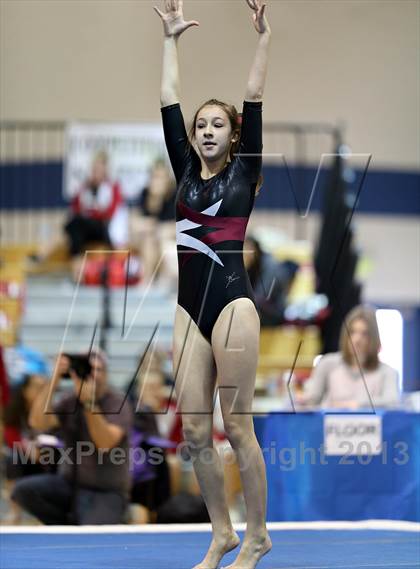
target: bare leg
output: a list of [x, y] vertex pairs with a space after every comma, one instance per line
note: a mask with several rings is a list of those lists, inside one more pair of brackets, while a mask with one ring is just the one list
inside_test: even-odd
[[232, 526], [225, 496], [223, 471], [219, 455], [213, 444], [212, 432], [213, 422], [212, 410], [216, 376], [216, 369], [211, 345], [203, 336], [195, 323], [184, 309], [178, 305], [176, 311], [173, 348], [175, 383], [175, 388], [178, 405], [178, 411], [182, 413], [183, 430], [203, 498], [207, 506], [213, 529], [213, 539], [205, 558], [193, 569], [216, 569], [223, 555], [238, 546], [240, 541]]
[[247, 298], [239, 298], [226, 305], [215, 324], [212, 335], [212, 343], [217, 369], [221, 405], [226, 434], [235, 452], [239, 466], [247, 513], [247, 527], [244, 541], [238, 556], [234, 563], [225, 569], [254, 569], [261, 557], [271, 549], [272, 545], [266, 527], [266, 501], [267, 491], [265, 465], [262, 453], [255, 435], [251, 410], [255, 387], [255, 379], [258, 360], [260, 324], [258, 314], [252, 301]]

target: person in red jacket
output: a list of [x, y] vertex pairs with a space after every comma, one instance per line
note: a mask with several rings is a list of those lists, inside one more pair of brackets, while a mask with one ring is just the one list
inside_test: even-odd
[[111, 222], [123, 204], [122, 192], [118, 182], [110, 180], [108, 170], [108, 155], [102, 150], [96, 154], [93, 160], [91, 174], [81, 187], [71, 202], [71, 217], [64, 227], [69, 243], [69, 249], [73, 262], [73, 275], [77, 281], [82, 258], [86, 245], [93, 242], [101, 243], [106, 249], [112, 249], [113, 245], [109, 229]]

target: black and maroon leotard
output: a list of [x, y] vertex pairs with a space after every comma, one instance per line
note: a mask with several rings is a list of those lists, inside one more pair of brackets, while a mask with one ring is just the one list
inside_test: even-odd
[[250, 298], [255, 303], [253, 292], [243, 260], [243, 246], [247, 223], [253, 207], [256, 185], [261, 171], [262, 133], [262, 102], [243, 102], [243, 109], [239, 152], [223, 170], [208, 180], [201, 179], [201, 161], [188, 139], [179, 103], [161, 108], [166, 146], [178, 185], [176, 199], [176, 229], [179, 275], [178, 302], [189, 314], [205, 337], [210, 342], [212, 329], [222, 309], [232, 300], [242, 297]]

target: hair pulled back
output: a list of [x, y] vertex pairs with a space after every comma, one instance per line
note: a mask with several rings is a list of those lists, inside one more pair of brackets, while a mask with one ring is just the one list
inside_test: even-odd
[[[229, 120], [231, 128], [231, 137], [236, 140], [231, 145], [229, 153], [230, 162], [239, 150], [242, 116], [237, 110], [235, 106], [214, 98], [212, 98], [203, 103], [197, 110], [194, 116], [188, 135], [189, 139], [192, 144], [195, 139], [195, 132], [198, 115], [202, 109], [208, 106], [218, 106], [225, 112]], [[263, 178], [260, 174], [256, 188], [255, 195], [258, 195], [261, 186], [263, 182]]]

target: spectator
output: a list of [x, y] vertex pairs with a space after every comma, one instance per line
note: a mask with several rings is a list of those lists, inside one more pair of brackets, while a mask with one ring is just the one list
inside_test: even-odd
[[286, 300], [299, 266], [295, 263], [291, 261], [279, 262], [270, 254], [263, 251], [257, 239], [253, 237], [246, 237], [244, 244], [244, 261], [254, 293], [256, 302], [259, 312], [262, 326], [275, 326], [281, 324], [284, 320], [284, 312], [286, 305]]
[[[34, 402], [29, 418], [29, 425], [41, 431], [57, 428], [64, 443], [64, 453], [57, 474], [42, 474], [22, 479], [16, 483], [12, 497], [19, 505], [46, 524], [105, 524], [122, 523], [125, 519], [130, 489], [128, 450], [128, 438], [133, 419], [130, 405], [126, 402], [123, 394], [108, 386], [106, 355], [99, 351], [91, 353], [88, 359], [91, 369], [83, 380], [68, 357], [62, 355], [58, 357], [51, 384], [47, 384], [41, 391]], [[52, 413], [45, 413], [51, 407], [50, 402], [62, 377], [69, 373], [72, 380], [72, 390], [57, 399], [52, 406]]]
[[314, 369], [311, 376], [304, 385], [304, 392], [296, 396], [297, 403], [304, 405], [320, 405], [327, 408], [340, 408], [352, 410], [371, 407], [371, 401], [375, 407], [396, 407], [399, 403], [398, 373], [394, 369], [379, 360], [380, 342], [379, 333], [374, 310], [363, 306], [357, 306], [349, 313], [341, 329], [340, 342], [340, 352], [332, 353], [324, 355]]
[[175, 202], [176, 184], [164, 160], [157, 160], [154, 165], [151, 171], [149, 185], [142, 190], [139, 204], [142, 215], [153, 218], [161, 222], [172, 221], [175, 219]]
[[28, 419], [33, 403], [37, 396], [39, 391], [46, 383], [45, 377], [36, 375], [26, 375], [21, 383], [13, 388], [11, 395], [10, 401], [5, 410], [4, 415], [5, 437], [5, 443], [11, 449], [15, 443], [22, 444], [24, 447], [30, 440], [34, 438], [34, 430], [28, 425]]
[[126, 231], [127, 223], [125, 207], [119, 183], [111, 181], [108, 172], [108, 155], [102, 151], [94, 157], [91, 174], [71, 202], [72, 215], [64, 228], [68, 238], [70, 254], [73, 260], [73, 277], [77, 282], [81, 264], [82, 258], [86, 245], [93, 242], [98, 242], [109, 248], [120, 247], [128, 242]]
[[4, 361], [3, 348], [0, 344], [0, 445], [3, 446], [3, 440], [4, 436], [3, 429], [3, 415], [5, 406], [8, 404], [10, 396], [10, 391], [8, 377], [6, 371], [6, 367]]
[[150, 414], [141, 413], [135, 417], [135, 426], [149, 435], [156, 436], [160, 436], [175, 443], [178, 442], [171, 437], [173, 427], [176, 403], [170, 401], [173, 390], [173, 379], [170, 373], [165, 373], [165, 362], [168, 357], [163, 350], [156, 349], [146, 353], [138, 372], [134, 382], [131, 381], [126, 387], [129, 399], [135, 411], [150, 409], [154, 412]]
[[9, 384], [4, 361], [3, 348], [0, 344], [0, 410], [3, 411], [3, 408], [7, 405], [9, 400], [10, 394]]
[[[26, 375], [21, 383], [12, 390], [10, 401], [4, 412], [4, 436], [6, 447], [6, 458], [5, 462], [6, 472], [6, 481], [5, 488], [9, 503], [10, 515], [7, 523], [16, 524], [20, 523], [22, 513], [20, 507], [9, 498], [16, 481], [22, 477], [45, 472], [47, 468], [39, 464], [38, 460], [39, 454], [39, 449], [37, 445], [35, 431], [28, 425], [28, 417], [33, 403], [40, 389], [45, 385], [46, 381], [44, 377], [36, 375]], [[28, 462], [24, 457], [30, 457]]]
[[168, 255], [175, 245], [175, 225], [173, 221], [175, 217], [175, 206], [176, 184], [164, 160], [158, 160], [154, 164], [150, 174], [149, 185], [143, 189], [140, 197], [139, 208], [141, 215], [134, 225], [136, 233], [136, 242], [140, 243], [140, 252], [144, 265], [144, 278], [147, 283], [151, 278], [162, 277], [167, 280], [172, 278], [176, 280], [177, 270], [177, 263], [176, 254]]
[[[168, 440], [163, 438], [160, 429], [159, 419], [164, 412], [165, 393], [164, 386], [165, 378], [162, 371], [146, 367], [147, 373], [139, 375], [134, 389], [131, 389], [129, 397], [135, 412], [133, 433], [131, 439], [133, 448], [141, 448], [146, 459], [139, 464], [134, 464], [133, 471], [133, 483], [131, 491], [131, 502], [142, 506], [153, 512], [170, 497], [170, 474], [166, 454], [166, 449], [173, 445]], [[144, 519], [148, 519], [147, 512]]]

